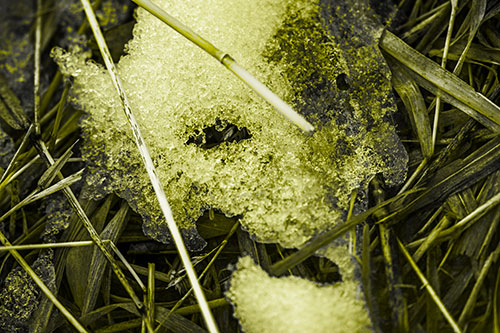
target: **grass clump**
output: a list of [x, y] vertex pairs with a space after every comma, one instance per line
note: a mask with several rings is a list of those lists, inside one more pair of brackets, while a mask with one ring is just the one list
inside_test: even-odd
[[[352, 312], [375, 331], [498, 332], [499, 248], [499, 140], [498, 19], [499, 5], [484, 1], [401, 1], [396, 7], [385, 1], [369, 1], [376, 14], [360, 1], [240, 1], [176, 2], [160, 5], [233, 57], [312, 123], [317, 131], [308, 137], [284, 120], [215, 61], [140, 9], [136, 26], [127, 1], [104, 0], [93, 4], [133, 107], [190, 248], [203, 250], [190, 255], [219, 330], [226, 332], [264, 330], [304, 319], [304, 332], [329, 322], [332, 330], [356, 323], [341, 316]], [[179, 256], [171, 244], [165, 225], [158, 225], [159, 211], [108, 77], [96, 62], [100, 60], [77, 1], [38, 1], [38, 17], [32, 1], [21, 0], [10, 3], [0, 15], [0, 118], [1, 134], [0, 225], [0, 328], [7, 331], [26, 330], [49, 332], [88, 331], [146, 331], [203, 332], [205, 325]], [[287, 299], [287, 292], [325, 305], [313, 307], [274, 301]], [[54, 51], [64, 73], [76, 76], [66, 82], [49, 55], [54, 45], [71, 51]], [[409, 177], [401, 188], [388, 187], [403, 181], [409, 156]], [[134, 36], [121, 59], [124, 42], [130, 38], [134, 24]], [[331, 305], [323, 294], [340, 301]], [[260, 319], [273, 315], [270, 325]], [[86, 182], [79, 181], [84, 166]], [[10, 13], [18, 23], [5, 19]], [[44, 257], [50, 247], [55, 255]], [[61, 190], [67, 197], [50, 193]], [[249, 303], [258, 303], [267, 313]]]

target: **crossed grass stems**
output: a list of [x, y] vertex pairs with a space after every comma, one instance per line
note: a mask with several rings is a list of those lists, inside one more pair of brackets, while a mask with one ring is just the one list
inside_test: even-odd
[[[368, 306], [373, 314], [370, 274], [371, 251], [380, 243], [386, 268], [389, 292], [394, 296], [392, 311], [394, 326], [405, 331], [409, 330], [407, 305], [397, 284], [399, 280], [393, 268], [394, 255], [391, 251], [391, 243], [397, 245], [435, 304], [454, 332], [460, 332], [471, 316], [485, 278], [500, 253], [500, 246], [488, 253], [483, 253], [487, 258], [477, 273], [477, 279], [457, 322], [431, 285], [430, 280], [419, 268], [416, 263], [435, 246], [466, 231], [500, 202], [500, 194], [494, 194], [452, 226], [445, 220], [434, 227], [427, 236], [404, 245], [391, 229], [411, 213], [424, 206], [433, 198], [432, 191], [443, 189], [446, 195], [450, 196], [471, 183], [470, 178], [483, 176], [479, 169], [491, 170], [500, 159], [500, 145], [497, 134], [500, 128], [500, 109], [486, 97], [498, 94], [498, 80], [490, 69], [479, 93], [459, 78], [473, 41], [482, 23], [489, 19], [485, 1], [478, 1], [481, 5], [472, 9], [468, 15], [468, 24], [463, 23], [457, 33], [458, 37], [468, 34], [467, 43], [459, 53], [453, 74], [446, 70], [456, 15], [465, 7], [466, 0], [459, 5], [457, 1], [446, 2], [417, 18], [418, 6], [425, 6], [417, 0], [407, 24], [416, 24], [402, 36], [409, 41], [424, 32], [423, 39], [429, 38], [430, 32], [440, 29], [436, 23], [449, 15], [446, 36], [439, 66], [388, 31], [383, 32], [379, 45], [386, 56], [393, 73], [393, 85], [405, 105], [423, 157], [413, 173], [397, 195], [384, 201], [384, 192], [375, 180], [373, 192], [377, 205], [358, 215], [352, 216], [353, 197], [347, 221], [312, 240], [296, 252], [273, 264], [268, 271], [275, 276], [282, 275], [311, 256], [318, 250], [371, 217], [377, 221], [371, 229], [364, 223], [361, 255], [362, 278]], [[4, 220], [26, 205], [58, 191], [63, 191], [76, 214], [90, 235], [93, 241], [67, 242], [48, 244], [12, 245], [4, 235], [0, 233], [0, 240], [4, 245], [0, 251], [8, 251], [27, 272], [47, 297], [79, 332], [86, 332], [85, 328], [57, 298], [30, 267], [18, 250], [97, 245], [135, 305], [129, 311], [141, 317], [139, 321], [143, 331], [158, 331], [174, 311], [185, 314], [201, 311], [209, 332], [218, 332], [210, 308], [227, 304], [224, 298], [207, 302], [198, 281], [210, 268], [238, 227], [236, 222], [222, 242], [204, 258], [214, 254], [204, 271], [197, 277], [171, 213], [166, 199], [128, 102], [92, 8], [88, 0], [81, 1], [104, 60], [122, 102], [125, 113], [133, 129], [135, 139], [184, 265], [185, 271], [193, 288], [168, 311], [154, 305], [155, 278], [162, 278], [151, 263], [145, 272], [128, 263], [112, 240], [102, 240], [69, 187], [81, 178], [81, 171], [67, 177], [62, 176], [60, 170], [71, 158], [71, 147], [55, 162], [50, 153], [70, 131], [61, 125], [64, 105], [70, 86], [66, 84], [57, 106], [44, 114], [55, 90], [61, 82], [60, 72], [56, 75], [47, 92], [41, 100], [39, 90], [42, 18], [37, 14], [35, 23], [34, 84], [34, 120], [31, 124], [19, 106], [11, 108], [13, 112], [6, 120], [11, 127], [26, 131], [18, 149], [0, 180], [0, 189], [4, 189], [40, 158], [48, 167], [40, 179], [35, 190], [0, 218]], [[147, 10], [210, 54], [246, 83], [287, 118], [306, 132], [313, 132], [313, 127], [227, 55], [148, 1], [133, 1]], [[419, 188], [429, 175], [443, 167], [446, 159], [474, 126], [475, 122], [480, 123], [490, 131], [483, 137], [492, 139], [481, 152], [479, 148], [473, 159], [465, 162], [441, 180], [428, 188]], [[447, 143], [449, 144], [436, 155], [437, 133], [443, 100], [473, 118]], [[131, 273], [144, 295], [142, 301], [124, 276], [122, 266]], [[498, 220], [497, 214], [484, 239], [482, 249], [486, 249], [493, 239]], [[200, 306], [179, 308], [192, 290]], [[423, 234], [444, 209], [441, 205], [418, 233]], [[418, 87], [424, 88], [435, 95], [428, 108]], [[41, 133], [41, 126], [55, 116], [52, 132]], [[493, 298], [493, 325], [498, 328], [497, 299]], [[435, 111], [432, 130], [428, 114], [432, 107]], [[143, 284], [136, 271], [148, 277], [147, 287]], [[379, 236], [370, 244], [370, 235], [378, 228]], [[21, 168], [14, 163], [20, 160], [29, 160]], [[38, 12], [42, 12], [42, 2], [37, 0]], [[86, 28], [85, 21], [78, 33], [83, 33]], [[400, 301], [405, 305], [401, 309], [395, 305]], [[23, 153], [30, 142], [34, 147]], [[495, 288], [497, 292], [500, 279], [499, 274]], [[407, 197], [411, 198], [403, 206], [402, 201]], [[114, 259], [113, 253], [120, 259], [121, 263]], [[424, 51], [422, 45], [417, 45], [417, 49]], [[158, 317], [163, 318], [156, 328]], [[407, 251], [416, 248], [413, 255]], [[470, 61], [467, 65], [470, 73]], [[155, 310], [162, 315], [155, 315]]]

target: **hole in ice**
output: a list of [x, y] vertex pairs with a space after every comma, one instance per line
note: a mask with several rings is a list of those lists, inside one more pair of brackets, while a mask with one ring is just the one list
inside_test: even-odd
[[336, 78], [336, 84], [338, 89], [341, 90], [348, 90], [350, 86], [348, 76], [344, 73], [340, 73]]
[[200, 147], [204, 149], [209, 149], [217, 146], [225, 142], [239, 142], [243, 140], [251, 138], [251, 134], [249, 132], [246, 127], [239, 128], [235, 125], [231, 124], [227, 124], [222, 130], [218, 130], [220, 127], [220, 125], [212, 125], [212, 126], [203, 128], [202, 131], [198, 131], [192, 136], [190, 136], [186, 144], [195, 144]]

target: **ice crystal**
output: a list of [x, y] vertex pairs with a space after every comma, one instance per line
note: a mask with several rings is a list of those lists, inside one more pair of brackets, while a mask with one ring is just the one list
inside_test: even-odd
[[[311, 121], [318, 130], [309, 137], [283, 118], [215, 60], [147, 12], [139, 8], [133, 38], [126, 47], [127, 54], [119, 60], [118, 70], [133, 110], [144, 135], [178, 224], [188, 232], [188, 247], [198, 248], [194, 222], [209, 208], [218, 209], [228, 216], [242, 215], [241, 224], [261, 242], [280, 242], [284, 247], [295, 247], [341, 221], [353, 190], [365, 191], [369, 178], [382, 172], [390, 182], [397, 183], [405, 177], [407, 157], [388, 120], [395, 109], [391, 95], [388, 70], [376, 46], [376, 34], [381, 30], [368, 19], [361, 19], [362, 11], [355, 4], [350, 12], [347, 5], [332, 5], [334, 1], [255, 0], [205, 1], [157, 1], [158, 5], [228, 53]], [[168, 243], [169, 233], [159, 209], [110, 78], [102, 67], [77, 55], [67, 56], [59, 50], [56, 57], [65, 74], [76, 75], [73, 93], [74, 101], [89, 114], [82, 123], [85, 142], [82, 152], [89, 164], [87, 182], [94, 190], [94, 197], [115, 191], [144, 217], [144, 233], [157, 240]], [[213, 126], [219, 132], [231, 126], [249, 131], [246, 140], [226, 141], [207, 150], [200, 133]]]
[[332, 285], [322, 286], [295, 276], [279, 278], [271, 277], [252, 261], [251, 257], [244, 257], [239, 260], [237, 269], [233, 274], [230, 288], [226, 295], [234, 306], [235, 314], [239, 319], [243, 331], [247, 333], [310, 332], [324, 333], [359, 332], [371, 332], [369, 317], [362, 300], [358, 298], [357, 285], [354, 281], [346, 281]]

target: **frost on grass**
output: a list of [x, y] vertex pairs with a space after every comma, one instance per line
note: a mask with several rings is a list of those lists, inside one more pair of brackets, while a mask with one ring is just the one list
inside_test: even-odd
[[[37, 308], [42, 294], [39, 288], [25, 270], [18, 266], [8, 274], [1, 287], [0, 292], [0, 332], [27, 332], [29, 323], [33, 314]], [[31, 266], [35, 272], [51, 290], [55, 290], [55, 271], [53, 261], [53, 252], [50, 250], [39, 256]]]
[[284, 332], [288, 333], [297, 332], [332, 332], [336, 333], [347, 332], [371, 332], [371, 324], [362, 300], [356, 299], [357, 285], [354, 281], [344, 282], [340, 284], [321, 286], [312, 282], [294, 276], [279, 278], [271, 277], [248, 257], [244, 257], [239, 260], [237, 269], [233, 274], [230, 288], [227, 295], [235, 309], [235, 314], [240, 320], [241, 326], [244, 332], [249, 333]]
[[62, 193], [58, 192], [48, 197], [44, 202], [45, 208], [46, 219], [45, 228], [41, 236], [44, 242], [55, 242], [57, 235], [68, 227], [72, 212], [72, 210], [66, 198]]
[[[232, 56], [299, 111], [318, 129], [309, 137], [287, 121], [215, 60], [147, 12], [139, 9], [134, 34], [117, 66], [121, 78], [173, 210], [175, 219], [184, 231], [190, 248], [198, 250], [201, 246], [195, 230], [195, 221], [209, 208], [218, 209], [228, 216], [242, 215], [241, 224], [261, 242], [278, 242], [286, 247], [297, 247], [312, 237], [342, 221], [353, 189], [363, 194], [372, 175], [383, 173], [390, 184], [400, 183], [405, 177], [407, 157], [389, 120], [395, 108], [391, 95], [388, 70], [376, 45], [380, 29], [356, 1], [234, 0], [212, 0], [156, 1], [160, 6]], [[74, 101], [89, 114], [82, 124], [85, 142], [82, 154], [89, 163], [87, 181], [96, 196], [116, 192], [144, 217], [144, 233], [159, 241], [168, 242], [170, 237], [140, 158], [110, 79], [102, 67], [79, 56], [56, 49], [53, 54], [65, 73], [75, 76]], [[244, 140], [229, 140], [207, 149], [207, 129], [212, 127], [224, 134], [228, 126], [248, 132]]]

